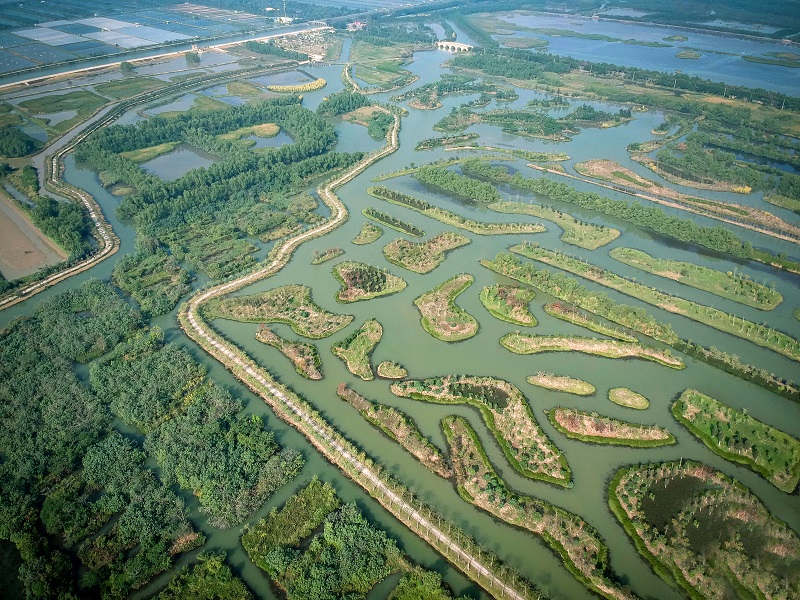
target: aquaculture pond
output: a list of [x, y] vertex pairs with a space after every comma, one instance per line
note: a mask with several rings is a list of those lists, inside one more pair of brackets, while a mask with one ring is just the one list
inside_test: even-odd
[[[411, 166], [478, 155], [475, 151], [413, 150], [421, 140], [437, 135], [432, 126], [458, 105], [478, 95], [447, 97], [438, 110], [410, 110], [401, 125], [400, 150], [375, 164], [337, 191], [349, 213], [349, 220], [329, 234], [302, 244], [282, 271], [235, 293], [232, 297], [251, 296], [283, 286], [301, 284], [310, 287], [314, 303], [329, 313], [353, 316], [349, 325], [322, 339], [312, 340], [296, 334], [286, 322], [268, 325], [281, 338], [315, 344], [321, 358], [322, 380], [306, 380], [278, 350], [256, 339], [260, 323], [215, 319], [212, 326], [318, 409], [329, 422], [413, 492], [533, 582], [550, 597], [564, 600], [596, 597], [574, 577], [540, 537], [495, 518], [464, 501], [451, 480], [441, 479], [359, 415], [356, 409], [336, 395], [342, 382], [364, 397], [398, 409], [413, 418], [423, 435], [444, 452], [449, 450], [441, 428], [442, 419], [453, 414], [468, 419], [499, 477], [513, 492], [549, 502], [580, 517], [593, 527], [609, 549], [610, 572], [639, 596], [676, 600], [684, 595], [655, 574], [608, 508], [608, 482], [620, 468], [631, 464], [692, 459], [708, 465], [745, 484], [775, 516], [800, 532], [799, 496], [782, 493], [757, 474], [718, 457], [673, 418], [669, 407], [684, 390], [691, 387], [792, 435], [800, 437], [800, 405], [670, 349], [685, 362], [685, 370], [637, 359], [611, 359], [571, 351], [516, 355], [500, 345], [500, 337], [517, 332], [528, 335], [603, 336], [547, 314], [543, 305], [560, 300], [538, 290], [528, 306], [538, 325], [523, 326], [498, 319], [479, 300], [484, 287], [522, 285], [481, 265], [516, 244], [529, 242], [579, 257], [600, 267], [691, 300], [800, 337], [800, 323], [792, 316], [799, 290], [797, 277], [754, 263], [736, 261], [570, 204], [546, 201], [542, 202], [583, 221], [619, 229], [621, 237], [591, 252], [561, 241], [562, 230], [551, 222], [521, 214], [504, 214], [422, 183], [411, 173], [374, 183], [373, 178]], [[565, 457], [573, 483], [566, 487], [527, 478], [514, 467], [474, 406], [430, 403], [393, 394], [388, 379], [361, 380], [330, 351], [372, 318], [382, 325], [382, 336], [369, 357], [373, 369], [384, 360], [400, 364], [414, 380], [457, 375], [492, 377], [511, 383], [522, 392], [541, 430]], [[182, 345], [209, 368], [209, 376], [246, 402], [245, 413], [261, 415], [282, 446], [298, 449], [307, 460], [299, 477], [281, 489], [249, 520], [254, 523], [316, 476], [333, 484], [343, 501], [356, 501], [371, 521], [394, 537], [414, 561], [440, 572], [455, 592], [484, 598], [482, 591], [325, 460], [303, 437], [274, 416], [264, 403], [183, 334], [173, 313], [152, 320], [165, 331], [167, 340]], [[664, 119], [659, 112], [634, 112], [632, 121], [610, 129], [585, 128], [566, 143], [517, 136], [485, 123], [466, 130], [480, 134], [479, 145], [536, 152], [565, 152], [571, 158], [560, 163], [571, 174], [573, 163], [607, 157], [644, 177], [665, 182], [628, 156], [627, 144], [652, 138], [650, 131]], [[769, 314], [629, 267], [607, 256], [612, 247], [636, 248], [653, 256], [690, 262], [722, 271], [734, 271], [776, 288], [786, 300]], [[448, 252], [442, 264], [422, 275], [387, 261], [382, 248], [397, 238], [421, 241], [386, 227], [377, 242], [353, 245], [366, 220], [361, 210], [372, 207], [425, 231], [425, 239], [456, 230], [471, 241]], [[674, 436], [677, 444], [654, 448], [596, 445], [565, 437], [551, 423], [544, 412], [558, 406], [663, 428]], [[640, 308], [671, 325], [679, 336], [722, 349], [782, 377], [797, 377], [797, 362], [748, 342], [580, 279], [589, 290], [606, 292], [613, 300]], [[134, 230], [114, 216], [119, 200], [102, 187], [95, 173], [67, 158], [65, 180], [94, 194], [123, 244], [118, 255], [0, 314], [0, 324], [29, 313], [33, 304], [93, 277], [109, 279], [115, 260], [134, 249]], [[469, 274], [474, 279], [455, 299], [455, 304], [478, 322], [477, 334], [454, 343], [438, 340], [423, 329], [414, 300], [450, 279]], [[193, 511], [193, 522], [208, 537], [203, 549], [225, 551], [232, 568], [260, 598], [279, 598], [266, 575], [251, 562], [239, 543], [240, 528], [216, 529], [198, 512], [199, 502], [189, 491], [181, 494]], [[372, 196], [366, 190], [378, 184], [479, 222], [543, 224], [547, 231], [527, 234], [477, 235]], [[336, 300], [342, 285], [331, 271], [344, 260], [363, 263], [402, 277], [408, 286], [393, 294], [345, 304]], [[213, 161], [191, 149], [180, 147], [147, 163], [148, 170], [166, 179]], [[407, 69], [420, 76], [417, 87], [440, 79], [448, 54], [441, 51], [417, 52]], [[595, 387], [593, 395], [580, 396], [527, 383], [538, 372], [581, 379]], [[359, 124], [336, 122], [340, 151], [369, 151], [379, 146]], [[304, 106], [314, 109], [325, 96], [342, 89], [340, 66], [306, 67], [307, 71], [328, 81], [326, 88], [304, 94]], [[736, 233], [754, 245], [797, 256], [796, 245], [736, 227]], [[483, 152], [497, 157], [493, 162], [529, 178], [547, 177], [562, 182], [558, 175], [545, 175], [508, 154]], [[609, 390], [625, 387], [649, 399], [649, 408], [636, 410], [608, 401]], [[543, 199], [500, 185], [501, 200], [526, 203]], [[744, 203], [761, 201], [731, 193], [703, 192], [703, 197]], [[521, 108], [542, 94], [519, 89], [519, 99], [501, 107]], [[343, 256], [312, 266], [315, 256], [331, 248], [344, 248]], [[160, 576], [134, 597], [148, 597], [172, 574]], [[271, 77], [268, 83], [295, 83], [302, 75]], [[637, 334], [640, 343], [663, 350], [669, 347]], [[598, 191], [595, 185], [569, 180], [580, 191]], [[694, 215], [696, 223], [713, 227], [717, 221]], [[616, 112], [618, 104], [591, 103], [595, 107]], [[624, 194], [602, 189], [601, 194], [627, 200]], [[757, 77], [747, 83], [767, 86], [767, 81]], [[385, 103], [393, 93], [372, 96]], [[676, 209], [665, 208], [666, 213], [687, 216]], [[207, 283], [202, 277], [192, 284], [197, 288]], [[292, 143], [278, 136], [271, 143]], [[178, 100], [184, 110], [192, 103]], [[569, 44], [586, 41], [564, 38]]]

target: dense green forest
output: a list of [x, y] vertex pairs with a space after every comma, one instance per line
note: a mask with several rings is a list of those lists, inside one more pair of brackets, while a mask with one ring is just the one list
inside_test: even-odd
[[[0, 432], [0, 478], [4, 482], [0, 496], [0, 539], [14, 542], [22, 562], [18, 576], [28, 598], [72, 598], [92, 596], [121, 597], [148, 582], [154, 575], [169, 569], [180, 554], [203, 544], [203, 536], [195, 530], [184, 502], [171, 485], [175, 483], [200, 497], [201, 509], [217, 527], [241, 523], [277, 489], [296, 474], [303, 462], [297, 451], [280, 448], [259, 418], [240, 415], [241, 403], [205, 377], [205, 369], [179, 347], [164, 343], [162, 332], [145, 328], [140, 315], [107, 284], [94, 280], [39, 304], [29, 317], [16, 320], [0, 334], [0, 417], [6, 425]], [[118, 416], [147, 431], [143, 444], [112, 426]], [[75, 363], [89, 364], [89, 385], [80, 376]], [[144, 464], [153, 456], [161, 468], [159, 477]], [[213, 579], [225, 570], [214, 566]]]

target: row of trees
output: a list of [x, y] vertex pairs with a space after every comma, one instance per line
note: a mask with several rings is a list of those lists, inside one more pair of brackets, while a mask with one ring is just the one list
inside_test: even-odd
[[500, 201], [501, 197], [499, 193], [490, 183], [478, 181], [452, 171], [444, 167], [439, 167], [432, 165], [426, 165], [418, 170], [415, 175], [418, 180], [424, 183], [444, 190], [476, 202], [490, 203]]
[[510, 175], [507, 168], [502, 166], [494, 167], [487, 162], [470, 159], [461, 164], [462, 172], [508, 184], [514, 187], [542, 195], [552, 200], [567, 202], [606, 214], [685, 242], [698, 244], [712, 250], [729, 254], [739, 258], [750, 258], [752, 254], [752, 246], [728, 230], [721, 227], [700, 227], [692, 220], [669, 215], [659, 207], [644, 206], [636, 202], [630, 203], [601, 196], [593, 192], [581, 192], [563, 183], [544, 178], [528, 179], [517, 173]]

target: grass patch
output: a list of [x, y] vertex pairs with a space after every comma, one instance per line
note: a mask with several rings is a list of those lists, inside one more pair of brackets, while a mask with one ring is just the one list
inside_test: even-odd
[[129, 98], [147, 92], [159, 89], [167, 85], [167, 82], [155, 77], [147, 76], [138, 76], [140, 77], [127, 78], [101, 83], [94, 86], [94, 90], [98, 93], [112, 99], [118, 99]]
[[560, 376], [550, 373], [540, 372], [534, 375], [528, 376], [526, 380], [529, 384], [544, 388], [553, 391], [558, 391], [570, 393], [581, 396], [588, 396], [594, 394], [596, 389], [593, 385], [580, 379], [567, 376]]
[[474, 276], [467, 274], [461, 274], [451, 278], [414, 300], [414, 304], [422, 314], [421, 323], [424, 330], [437, 339], [449, 342], [464, 340], [474, 336], [477, 332], [479, 326], [477, 320], [464, 310], [455, 304], [455, 298], [466, 290], [474, 280]]
[[643, 410], [649, 408], [649, 400], [644, 396], [624, 387], [610, 388], [608, 394], [609, 400], [618, 405], [625, 407], [639, 410]]
[[323, 376], [320, 370], [321, 364], [321, 360], [317, 348], [311, 344], [300, 342], [293, 342], [277, 335], [270, 329], [266, 327], [262, 327], [256, 334], [256, 339], [261, 342], [274, 347], [290, 360], [293, 364], [297, 373], [308, 379], [315, 380], [321, 380]]
[[249, 296], [238, 296], [212, 301], [204, 308], [212, 318], [224, 318], [237, 321], [263, 323], [284, 323], [289, 325], [296, 334], [313, 339], [325, 338], [345, 327], [353, 320], [353, 316], [336, 314], [326, 311], [313, 302], [310, 288], [303, 285], [296, 284], [278, 287], [272, 290]]
[[682, 369], [686, 366], [681, 359], [672, 355], [668, 350], [663, 350], [635, 343], [623, 342], [616, 340], [604, 340], [575, 336], [543, 335], [527, 335], [514, 332], [503, 336], [500, 340], [501, 345], [514, 353], [526, 355], [547, 352], [576, 352], [613, 359], [634, 358], [651, 361], [675, 369]]
[[546, 206], [513, 202], [497, 202], [489, 205], [489, 209], [497, 212], [509, 214], [525, 214], [551, 221], [563, 229], [563, 233], [560, 239], [566, 243], [578, 246], [589, 250], [593, 250], [605, 245], [616, 239], [620, 234], [619, 230], [601, 225], [593, 224], [581, 221], [570, 215], [559, 210]]
[[429, 273], [441, 264], [445, 259], [448, 252], [470, 243], [470, 239], [456, 232], [444, 232], [423, 242], [415, 243], [402, 238], [392, 241], [383, 248], [383, 253], [388, 261], [416, 273]]
[[779, 489], [789, 494], [793, 493], [800, 479], [800, 442], [793, 437], [748, 415], [746, 411], [739, 411], [693, 389], [686, 389], [672, 406], [673, 416], [714, 453], [730, 461], [743, 464], [764, 477]]
[[51, 126], [46, 123], [42, 123], [43, 126], [57, 133], [61, 133], [67, 131], [78, 123], [83, 121], [108, 102], [105, 98], [86, 90], [79, 90], [63, 94], [52, 94], [19, 102], [19, 107], [29, 113], [37, 115], [41, 115], [66, 111], [76, 111], [76, 116], [59, 122]]
[[119, 156], [140, 164], [146, 162], [155, 158], [173, 151], [176, 147], [183, 142], [178, 141], [167, 142], [153, 146], [142, 148], [135, 150], [120, 153]]
[[422, 401], [443, 404], [468, 404], [478, 409], [509, 462], [519, 472], [530, 479], [539, 479], [564, 486], [570, 486], [571, 472], [563, 455], [540, 428], [522, 392], [512, 384], [501, 379], [461, 375], [393, 383], [390, 390], [396, 395]]
[[497, 285], [484, 287], [479, 296], [481, 302], [491, 315], [501, 320], [522, 326], [537, 326], [537, 321], [527, 306], [535, 296], [535, 292], [529, 288], [523, 288], [516, 286]]
[[677, 281], [681, 283], [745, 305], [764, 310], [772, 310], [783, 301], [783, 297], [776, 290], [755, 282], [745, 275], [731, 272], [723, 272], [686, 262], [666, 259], [658, 259], [641, 251], [630, 248], [619, 247], [611, 250], [608, 254], [616, 260], [646, 272]]
[[336, 297], [338, 302], [346, 303], [370, 299], [393, 294], [402, 291], [408, 285], [403, 279], [390, 273], [386, 270], [361, 263], [352, 261], [346, 261], [336, 265], [332, 271], [333, 275], [342, 286]]
[[[230, 141], [237, 141], [241, 142], [243, 137], [248, 136], [254, 136], [262, 138], [271, 138], [277, 136], [280, 131], [280, 127], [276, 124], [272, 123], [266, 123], [252, 126], [239, 128], [235, 130], [216, 136], [220, 139]], [[249, 146], [255, 145], [255, 140], [245, 140], [244, 143]]]
[[379, 227], [369, 222], [365, 222], [362, 227], [357, 236], [350, 242], [357, 245], [366, 245], [377, 241], [383, 234], [383, 230]]
[[381, 338], [383, 332], [381, 324], [376, 319], [370, 319], [341, 342], [335, 344], [330, 348], [333, 354], [344, 361], [349, 371], [354, 375], [364, 380], [373, 380], [374, 376], [370, 363], [370, 355]]
[[408, 370], [399, 364], [391, 361], [382, 361], [377, 368], [377, 373], [380, 378], [387, 379], [405, 379], [408, 375]]
[[561, 407], [555, 407], [547, 412], [549, 419], [554, 427], [569, 438], [591, 443], [617, 445], [647, 448], [675, 444], [676, 440], [666, 429], [653, 425], [649, 426], [624, 421], [584, 411]]

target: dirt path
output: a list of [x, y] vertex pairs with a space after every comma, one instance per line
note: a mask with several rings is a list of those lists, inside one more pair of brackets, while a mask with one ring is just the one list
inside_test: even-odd
[[410, 501], [405, 498], [407, 490], [401, 486], [388, 483], [380, 474], [380, 469], [326, 422], [307, 404], [288, 390], [281, 389], [267, 372], [258, 366], [245, 354], [215, 332], [200, 316], [200, 308], [209, 300], [232, 292], [274, 274], [287, 264], [294, 250], [305, 241], [324, 234], [340, 226], [348, 217], [347, 210], [334, 190], [352, 179], [369, 166], [398, 149], [399, 116], [395, 115], [395, 122], [387, 137], [387, 145], [377, 152], [370, 155], [336, 179], [319, 188], [318, 193], [331, 210], [331, 218], [325, 223], [288, 240], [273, 250], [268, 264], [261, 269], [230, 282], [221, 284], [201, 292], [192, 298], [182, 307], [179, 318], [186, 334], [222, 363], [241, 381], [256, 393], [274, 410], [277, 415], [296, 428], [333, 464], [337, 466], [403, 523], [418, 534], [467, 575], [496, 597], [522, 600], [533, 598], [524, 587], [522, 592], [502, 581], [486, 564], [434, 523], [432, 514], [425, 515], [422, 508], [415, 508], [412, 493]]

